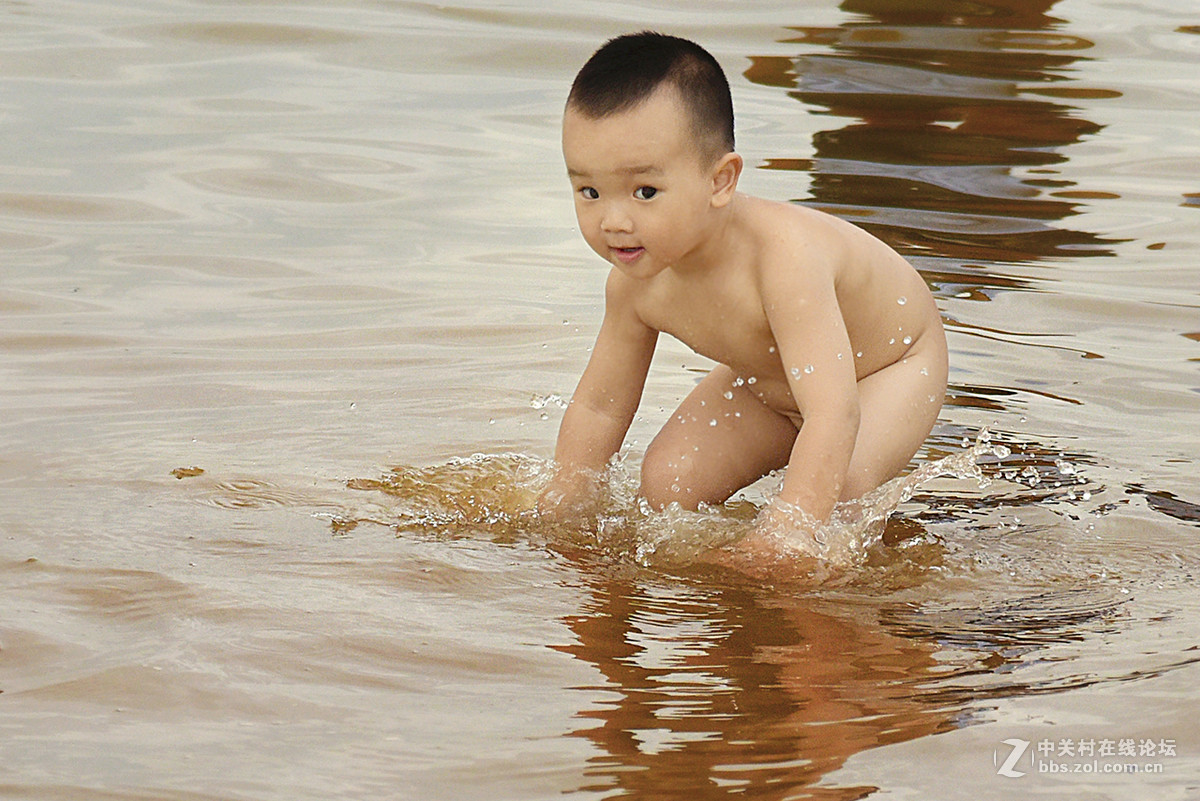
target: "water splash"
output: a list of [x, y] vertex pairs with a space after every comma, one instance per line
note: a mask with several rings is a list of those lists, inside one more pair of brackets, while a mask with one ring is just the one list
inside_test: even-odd
[[[382, 493], [384, 514], [371, 522], [384, 522], [400, 533], [417, 532], [443, 537], [486, 536], [500, 540], [524, 539], [561, 546], [583, 546], [610, 558], [666, 570], [713, 563], [747, 572], [777, 575], [787, 566], [808, 576], [827, 568], [843, 568], [860, 563], [881, 540], [888, 517], [928, 482], [943, 477], [971, 480], [984, 489], [990, 482], [979, 463], [988, 458], [1002, 460], [1009, 455], [1008, 447], [992, 444], [985, 429], [971, 447], [933, 462], [884, 485], [860, 499], [838, 505], [828, 523], [821, 525], [809, 520], [794, 533], [757, 537], [763, 510], [780, 508], [779, 503], [757, 503], [739, 496], [724, 504], [688, 511], [675, 504], [657, 511], [638, 495], [638, 475], [624, 457], [616, 457], [596, 483], [602, 488], [586, 518], [565, 523], [538, 514], [537, 500], [556, 470], [552, 461], [522, 454], [476, 455], [422, 468], [398, 467], [379, 479], [353, 479], [346, 485], [351, 489]], [[798, 518], [799, 510], [785, 510]]]
[[[990, 432], [985, 428], [973, 444], [963, 451], [923, 465], [908, 475], [896, 478], [858, 499], [837, 504], [827, 523], [820, 523], [800, 509], [775, 500], [763, 507], [750, 530], [736, 542], [724, 547], [721, 555], [711, 561], [760, 577], [822, 579], [863, 562], [882, 539], [889, 517], [924, 485], [943, 477], [973, 481], [979, 489], [986, 489], [992, 480], [982, 472], [980, 462], [986, 459], [1004, 460], [1012, 453], [1007, 446], [992, 443]], [[768, 515], [772, 524], [766, 530], [758, 524]]]
[[550, 475], [548, 463], [535, 457], [512, 454], [487, 455], [477, 454], [470, 457], [452, 459], [442, 464], [420, 468], [400, 466], [378, 479], [353, 479], [346, 483], [350, 489], [378, 492], [385, 496], [384, 513], [370, 521], [389, 524], [399, 532], [411, 531], [450, 537], [473, 536], [480, 533], [499, 539], [521, 536], [536, 523], [535, 501]]

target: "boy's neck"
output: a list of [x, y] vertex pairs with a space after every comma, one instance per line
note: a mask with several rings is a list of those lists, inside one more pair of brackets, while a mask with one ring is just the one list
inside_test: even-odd
[[736, 219], [740, 212], [744, 202], [744, 197], [739, 191], [725, 206], [711, 210], [707, 236], [701, 244], [685, 258], [671, 268], [673, 272], [682, 277], [700, 277], [731, 266], [736, 253], [739, 249], [736, 245], [737, 232]]

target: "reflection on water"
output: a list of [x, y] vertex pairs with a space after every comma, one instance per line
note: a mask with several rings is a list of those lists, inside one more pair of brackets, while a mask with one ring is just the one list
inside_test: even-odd
[[[567, 622], [578, 641], [559, 649], [595, 665], [604, 680], [593, 688], [604, 693], [604, 700], [579, 714], [587, 722], [574, 734], [598, 745], [601, 755], [590, 762], [585, 789], [637, 798], [718, 797], [735, 792], [758, 798], [859, 799], [881, 788], [870, 785], [831, 785], [821, 781], [856, 753], [969, 726], [981, 703], [1008, 696], [1025, 697], [1141, 678], [1137, 671], [1121, 675], [1026, 676], [1022, 664], [1049, 656], [1051, 648], [1122, 629], [1122, 599], [1091, 591], [1049, 592], [980, 607], [896, 606], [878, 608], [870, 599], [786, 597], [756, 589], [672, 584], [597, 576], [591, 581], [589, 603]], [[1200, 662], [1194, 655], [1166, 669], [1176, 669]]]
[[[932, 734], [955, 726], [956, 708], [924, 703], [920, 689], [936, 672], [931, 646], [896, 635], [841, 610], [830, 614], [820, 600], [782, 598], [745, 589], [662, 586], [596, 577], [587, 605], [567, 621], [578, 642], [560, 649], [596, 666], [603, 680], [594, 688], [609, 697], [579, 715], [585, 722], [575, 734], [595, 744], [601, 755], [590, 762], [586, 790], [638, 798], [715, 797], [720, 793], [737, 793], [756, 798], [788, 798], [841, 766], [849, 756], [863, 750]], [[819, 798], [858, 799], [878, 788], [855, 786], [825, 790]]]
[[[1080, 37], [1044, 30], [1058, 21], [1046, 15], [1055, 0], [1013, 0], [1003, 3], [949, 3], [933, 8], [876, 0], [845, 1], [841, 7], [860, 16], [836, 28], [797, 27], [798, 36], [787, 39], [807, 52], [794, 58], [755, 56], [745, 76], [754, 82], [792, 89], [789, 94], [826, 116], [851, 119], [853, 123], [814, 136], [814, 158], [771, 158], [765, 167], [811, 173], [811, 202], [871, 229], [907, 256], [918, 256], [926, 277], [944, 294], [994, 284], [978, 265], [962, 265], [966, 259], [993, 262], [1032, 261], [1050, 257], [1113, 256], [1102, 237], [1049, 224], [1074, 214], [1072, 199], [1109, 196], [1070, 189], [1072, 182], [1058, 177], [1054, 166], [1066, 160], [1065, 148], [1102, 129], [1056, 99], [1120, 97], [1120, 92], [1059, 86], [1094, 44]], [[1023, 282], [1010, 280], [1000, 286], [1019, 289]]]

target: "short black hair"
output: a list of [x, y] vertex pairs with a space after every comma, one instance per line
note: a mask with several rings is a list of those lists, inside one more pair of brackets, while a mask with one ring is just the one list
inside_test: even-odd
[[728, 81], [718, 62], [708, 51], [692, 41], [651, 31], [645, 31], [612, 38], [593, 54], [575, 77], [566, 105], [593, 120], [629, 110], [645, 100], [666, 82], [675, 87], [691, 117], [693, 131], [703, 152], [717, 158], [735, 149], [733, 106]]

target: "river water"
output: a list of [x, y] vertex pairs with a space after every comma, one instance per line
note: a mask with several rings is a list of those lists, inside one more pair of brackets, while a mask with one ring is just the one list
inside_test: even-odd
[[[1200, 13], [1192, 1], [1050, 0], [615, 3], [202, 0], [13, 0], [0, 6], [0, 798], [24, 799], [399, 799], [680, 798], [1192, 799], [1200, 795], [1200, 369]], [[946, 475], [912, 487], [882, 536], [850, 566], [805, 577], [744, 576], [697, 562], [698, 548], [746, 530], [765, 489], [705, 515], [642, 516], [619, 478], [604, 527], [568, 533], [543, 526], [525, 512], [598, 323], [604, 270], [577, 234], [557, 143], [560, 109], [573, 72], [607, 36], [648, 26], [695, 38], [713, 50], [731, 75], [747, 192], [820, 207], [867, 227], [914, 261], [937, 296], [952, 347], [949, 400], [918, 464], [961, 458], [986, 428], [978, 477]], [[630, 441], [627, 472], [666, 414], [710, 365], [675, 342], [662, 343]]]

